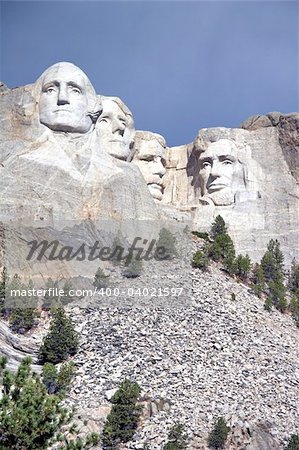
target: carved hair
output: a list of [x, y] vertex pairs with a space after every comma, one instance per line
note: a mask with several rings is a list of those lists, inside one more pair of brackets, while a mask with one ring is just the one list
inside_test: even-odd
[[133, 148], [129, 158], [130, 162], [135, 156], [139, 155], [140, 147], [143, 141], [148, 142], [154, 140], [158, 141], [162, 147], [166, 148], [166, 142], [163, 136], [157, 133], [152, 132], [148, 131], [144, 131], [138, 130], [135, 134]]
[[111, 101], [115, 103], [121, 110], [131, 122], [131, 124], [134, 128], [134, 123], [133, 116], [132, 112], [130, 110], [121, 99], [117, 97], [103, 96], [97, 96], [101, 98], [102, 104], [106, 102], [104, 101]]

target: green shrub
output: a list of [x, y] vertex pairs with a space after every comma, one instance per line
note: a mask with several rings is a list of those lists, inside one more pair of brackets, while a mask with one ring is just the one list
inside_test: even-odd
[[208, 259], [207, 255], [203, 252], [198, 250], [194, 253], [192, 261], [192, 265], [194, 268], [198, 268], [204, 270], [208, 267], [209, 260]]
[[[49, 395], [46, 388], [38, 375], [31, 372], [31, 358], [24, 358], [21, 363], [16, 374], [10, 371], [5, 369], [7, 361], [3, 356], [0, 360], [0, 384], [3, 395], [0, 399], [0, 446], [1, 450], [39, 450], [51, 448], [54, 444], [59, 442], [59, 450], [76, 450], [87, 449], [99, 442], [99, 436], [94, 433], [89, 434], [84, 440], [77, 438], [76, 426], [72, 423], [73, 413], [61, 406], [61, 398], [55, 395]], [[63, 426], [65, 435], [60, 431]], [[74, 438], [70, 439], [69, 432]]]
[[201, 232], [193, 231], [192, 232], [193, 235], [206, 241], [209, 241], [209, 234], [205, 232]]
[[209, 435], [208, 440], [208, 444], [210, 448], [219, 449], [225, 448], [224, 447], [225, 443], [227, 439], [228, 434], [230, 430], [225, 421], [224, 418], [220, 417], [216, 422], [212, 430]]
[[187, 436], [184, 432], [184, 427], [183, 425], [178, 423], [173, 426], [170, 431], [168, 435], [168, 442], [163, 446], [163, 450], [185, 450], [187, 447]]
[[104, 450], [115, 449], [121, 443], [125, 443], [131, 440], [137, 428], [138, 423], [142, 408], [141, 406], [137, 404], [138, 399], [141, 392], [141, 389], [138, 384], [127, 379], [120, 385], [120, 387], [111, 399], [112, 408], [105, 422], [102, 437], [102, 446]]
[[31, 329], [35, 324], [36, 313], [35, 308], [25, 308], [19, 307], [21, 308], [13, 308], [11, 312], [9, 317], [10, 327], [12, 330], [14, 332], [22, 334]]
[[271, 298], [269, 297], [267, 297], [264, 304], [264, 309], [267, 311], [271, 311], [272, 309], [273, 303]]
[[49, 362], [55, 364], [59, 363], [67, 359], [70, 355], [74, 355], [78, 348], [79, 343], [78, 334], [75, 330], [73, 325], [71, 319], [67, 317], [63, 308], [60, 307], [54, 310], [49, 332], [44, 338], [39, 351], [39, 359], [42, 363]]
[[66, 280], [64, 284], [62, 289], [64, 293], [63, 294], [60, 298], [60, 303], [64, 306], [74, 301], [74, 296], [71, 295], [70, 291], [74, 289], [74, 287], [70, 281], [68, 280]]
[[140, 276], [142, 272], [143, 267], [142, 260], [134, 258], [132, 258], [132, 259], [128, 265], [123, 268], [122, 275], [126, 278], [136, 278]]
[[292, 434], [290, 438], [286, 447], [285, 446], [285, 450], [299, 450], [299, 435], [297, 434]]
[[102, 268], [100, 267], [99, 267], [95, 275], [93, 284], [96, 288], [101, 289], [103, 288], [104, 290], [109, 285], [108, 281], [109, 275], [106, 275]]

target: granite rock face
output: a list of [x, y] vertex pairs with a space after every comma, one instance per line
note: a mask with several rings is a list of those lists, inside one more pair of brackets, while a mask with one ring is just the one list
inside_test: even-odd
[[193, 142], [179, 147], [167, 148], [164, 138], [154, 133], [135, 131], [132, 113], [119, 98], [97, 95], [87, 75], [71, 63], [58, 63], [46, 70], [34, 84], [10, 90], [2, 85], [0, 99], [1, 122], [0, 163], [0, 188], [2, 193], [0, 219], [16, 235], [29, 235], [35, 229], [55, 228], [57, 237], [66, 226], [78, 237], [77, 228], [86, 229], [86, 221], [99, 232], [110, 221], [106, 228], [131, 238], [140, 234], [147, 239], [157, 235], [161, 218], [191, 222], [194, 230], [207, 231], [217, 214], [221, 214], [226, 221], [238, 252], [247, 253], [254, 261], [259, 260], [271, 238], [279, 240], [287, 262], [298, 255], [297, 237], [298, 223], [298, 177], [299, 115], [274, 112], [264, 116], [252, 116], [237, 129], [221, 128], [201, 129]]
[[[101, 133], [101, 127], [95, 126], [102, 111], [101, 97], [97, 96], [89, 80], [81, 70], [69, 63], [59, 63], [46, 70], [42, 76], [32, 85], [5, 91], [0, 96], [1, 121], [0, 126], [1, 134], [0, 153], [1, 191], [0, 220], [10, 239], [6, 239], [6, 252], [8, 265], [12, 264], [12, 260], [22, 260], [26, 266], [24, 258], [27, 243], [32, 236], [39, 241], [51, 237], [58, 240], [64, 245], [66, 241], [74, 246], [80, 240], [84, 242], [96, 241], [99, 234], [105, 232], [111, 236], [103, 242], [109, 245], [116, 235], [121, 234], [131, 241], [137, 236], [149, 239], [159, 232], [159, 213], [147, 187], [146, 183], [138, 168], [134, 165], [116, 158], [109, 154], [110, 150], [105, 147], [105, 133]], [[66, 264], [63, 271], [61, 265], [52, 270], [56, 273], [62, 270], [65, 277], [71, 270]], [[94, 276], [94, 265], [83, 274], [87, 276]], [[117, 128], [117, 132], [122, 138], [125, 126]], [[52, 274], [46, 269], [44, 276]], [[115, 127], [114, 121], [108, 126]]]
[[299, 177], [299, 113], [285, 114], [286, 115], [276, 112], [261, 116], [257, 115], [249, 118], [243, 122], [239, 127], [249, 130], [254, 130], [266, 127], [276, 127], [278, 132], [280, 144], [286, 161], [289, 167], [291, 173], [298, 183]]
[[180, 209], [189, 210], [192, 217], [194, 230], [208, 231], [216, 215], [221, 214], [229, 226], [229, 232], [235, 243], [238, 252], [247, 253], [256, 262], [266, 250], [266, 245], [271, 238], [279, 239], [288, 264], [294, 257], [298, 259], [298, 186], [295, 180], [298, 168], [298, 147], [299, 143], [298, 126], [298, 115], [277, 115], [275, 127], [268, 117], [252, 118], [246, 122], [242, 129], [214, 128], [200, 130], [194, 142], [184, 146], [171, 148], [168, 153], [167, 164], [166, 187], [163, 201], [168, 204], [173, 203]]

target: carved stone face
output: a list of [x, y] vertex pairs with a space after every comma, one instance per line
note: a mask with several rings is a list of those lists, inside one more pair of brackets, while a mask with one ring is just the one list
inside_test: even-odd
[[89, 114], [92, 108], [91, 103], [96, 103], [96, 96], [93, 92], [93, 87], [85, 74], [77, 67], [70, 63], [58, 63], [46, 70], [42, 76], [41, 85], [41, 92], [39, 102], [39, 110], [40, 122], [55, 131], [68, 132], [85, 133], [89, 131], [92, 125], [92, 120]]
[[148, 186], [151, 195], [157, 200], [161, 200], [163, 195], [164, 188], [162, 182], [162, 178], [166, 172], [165, 167], [166, 162], [165, 159], [165, 140], [163, 146], [161, 139], [156, 139], [153, 134], [153, 139], [149, 140], [140, 140], [138, 146], [137, 152], [135, 154], [132, 162], [138, 166]]
[[200, 154], [199, 159], [199, 175], [200, 179], [202, 196], [207, 195], [212, 198], [216, 205], [226, 205], [234, 202], [234, 195], [237, 189], [244, 185], [244, 182], [242, 178], [242, 167], [237, 158], [237, 149], [234, 143], [226, 139], [222, 139], [210, 144], [207, 149]]
[[110, 99], [103, 99], [102, 104], [103, 110], [98, 120], [97, 127], [99, 134], [101, 143], [105, 151], [116, 158], [126, 161], [130, 153], [130, 146], [133, 140], [135, 131], [132, 117], [124, 112], [116, 102]]

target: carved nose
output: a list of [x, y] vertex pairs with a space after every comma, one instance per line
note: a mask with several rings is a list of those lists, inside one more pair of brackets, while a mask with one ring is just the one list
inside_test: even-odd
[[59, 105], [69, 104], [69, 101], [67, 89], [63, 88], [65, 87], [60, 87], [58, 96], [57, 103]]
[[220, 175], [219, 166], [216, 162], [216, 164], [213, 164], [211, 168], [210, 175], [213, 177], [219, 177]]
[[160, 158], [155, 161], [155, 166], [154, 173], [159, 176], [162, 177], [165, 175], [166, 171], [166, 170]]
[[125, 124], [121, 123], [123, 122], [115, 121], [114, 124], [113, 129], [113, 133], [119, 134], [119, 135], [123, 136], [124, 134], [125, 128]]

